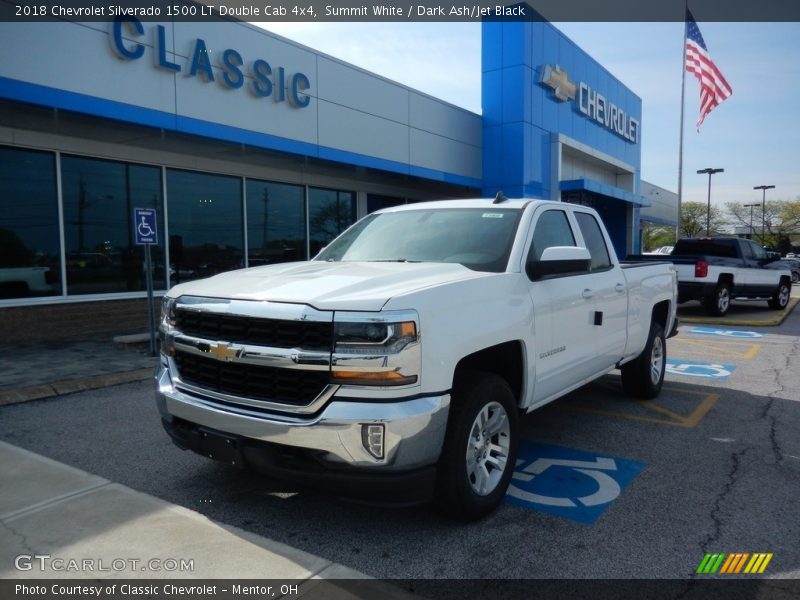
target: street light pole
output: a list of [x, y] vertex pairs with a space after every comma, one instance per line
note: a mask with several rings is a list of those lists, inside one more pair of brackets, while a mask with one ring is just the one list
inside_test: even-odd
[[746, 208], [750, 207], [750, 221], [749, 230], [750, 238], [752, 241], [753, 233], [753, 208], [758, 206], [758, 204], [746, 204], [742, 206]]
[[706, 235], [710, 237], [710, 208], [711, 186], [711, 176], [714, 174], [724, 172], [724, 168], [705, 168], [707, 169], [698, 170], [696, 174], [708, 174], [708, 189], [707, 208], [706, 231]]
[[773, 185], [763, 185], [759, 186], [754, 186], [754, 190], [762, 189], [762, 222], [761, 241], [761, 245], [764, 246], [765, 240], [765, 193], [767, 189], [772, 189], [776, 187]]

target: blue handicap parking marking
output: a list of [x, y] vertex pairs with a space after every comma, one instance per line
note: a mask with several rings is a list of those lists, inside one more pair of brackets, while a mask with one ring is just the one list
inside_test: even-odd
[[552, 445], [523, 441], [519, 445], [517, 463], [506, 498], [509, 503], [583, 523], [594, 523], [635, 477], [644, 469], [645, 465], [636, 461]]
[[689, 330], [689, 333], [704, 335], [708, 335], [744, 339], [754, 339], [763, 337], [763, 334], [756, 332], [748, 331], [717, 329], [705, 327], [695, 327]]
[[690, 359], [686, 360], [678, 359], [668, 359], [666, 366], [666, 374], [704, 378], [719, 380], [725, 380], [732, 374], [737, 365], [728, 364], [708, 363], [698, 362]]

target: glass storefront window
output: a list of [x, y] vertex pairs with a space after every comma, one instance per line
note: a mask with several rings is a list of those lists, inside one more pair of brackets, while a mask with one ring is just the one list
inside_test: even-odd
[[49, 153], [7, 148], [0, 148], [0, 299], [61, 294], [60, 243], [55, 167], [55, 154]]
[[406, 200], [404, 198], [374, 194], [368, 194], [367, 199], [367, 213], [371, 213], [376, 211], [382, 209], [405, 204]]
[[170, 235], [170, 264], [171, 285], [243, 267], [244, 255], [242, 196], [242, 183], [241, 178], [172, 169], [167, 169], [167, 188]]
[[311, 257], [315, 256], [318, 252], [353, 223], [356, 219], [357, 210], [355, 193], [327, 189], [309, 188], [309, 215], [310, 253]]
[[72, 156], [61, 156], [67, 282], [67, 294], [84, 294], [141, 291], [146, 289], [144, 258], [144, 247], [135, 244], [133, 208], [156, 208], [159, 216], [159, 245], [152, 247], [154, 289], [163, 289], [165, 285], [162, 194], [161, 189], [161, 171], [159, 167]]
[[304, 188], [300, 186], [247, 179], [246, 186], [248, 238], [248, 263], [250, 267], [290, 261], [303, 261], [306, 257], [306, 235], [304, 197]]

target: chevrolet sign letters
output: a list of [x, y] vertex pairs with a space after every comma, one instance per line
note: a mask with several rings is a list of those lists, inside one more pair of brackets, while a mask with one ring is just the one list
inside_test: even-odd
[[574, 83], [569, 80], [567, 72], [557, 66], [544, 65], [540, 83], [553, 89], [555, 97], [561, 101], [576, 100], [577, 108], [584, 116], [596, 122], [634, 144], [638, 143], [640, 127], [639, 121], [626, 113], [615, 104], [609, 101], [601, 94], [597, 92], [584, 82]]

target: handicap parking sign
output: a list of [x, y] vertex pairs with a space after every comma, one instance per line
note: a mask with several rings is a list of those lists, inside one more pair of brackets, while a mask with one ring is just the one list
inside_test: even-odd
[[155, 209], [134, 208], [134, 219], [135, 243], [138, 245], [157, 244], [157, 214]]
[[636, 461], [557, 446], [523, 441], [518, 449], [518, 460], [506, 498], [509, 503], [584, 523], [594, 523], [625, 488], [643, 469], [645, 465]]

